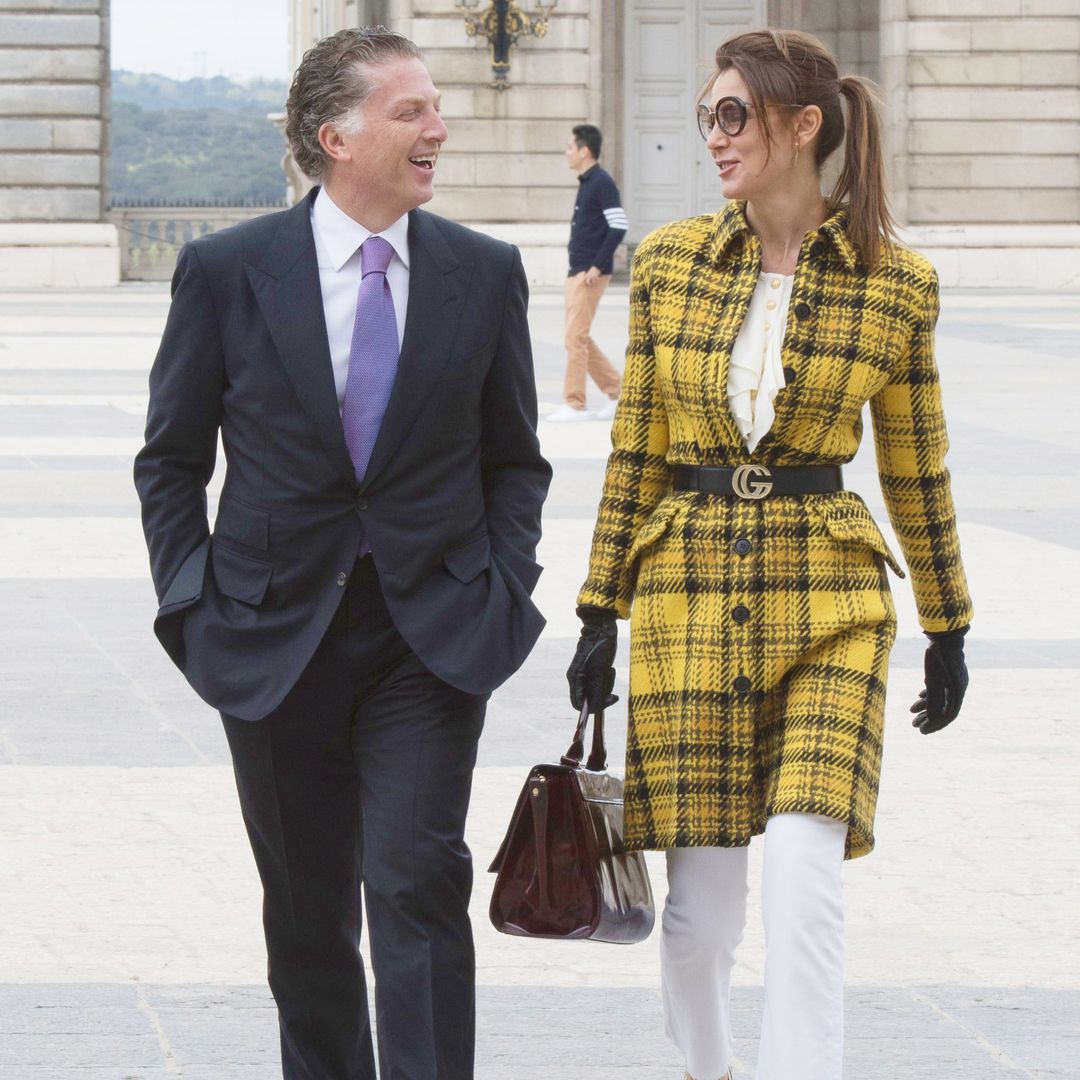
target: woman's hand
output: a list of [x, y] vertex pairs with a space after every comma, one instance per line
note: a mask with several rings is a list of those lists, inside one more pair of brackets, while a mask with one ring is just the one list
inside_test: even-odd
[[615, 678], [614, 661], [617, 649], [617, 623], [614, 611], [588, 605], [577, 607], [577, 614], [583, 624], [580, 639], [573, 659], [567, 672], [572, 707], [578, 711], [587, 700], [591, 714], [614, 703], [619, 699], [611, 693]]
[[930, 634], [931, 642], [924, 656], [925, 688], [910, 709], [916, 715], [912, 724], [924, 734], [930, 734], [943, 728], [953, 721], [959, 713], [969, 680], [964, 654], [963, 638], [970, 627], [966, 626], [957, 630]]

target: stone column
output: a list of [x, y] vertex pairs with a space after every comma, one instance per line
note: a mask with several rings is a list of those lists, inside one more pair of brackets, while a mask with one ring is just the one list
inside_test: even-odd
[[105, 223], [109, 94], [109, 0], [0, 0], [0, 284], [26, 286], [49, 285], [109, 285], [119, 281], [119, 253], [115, 227]]

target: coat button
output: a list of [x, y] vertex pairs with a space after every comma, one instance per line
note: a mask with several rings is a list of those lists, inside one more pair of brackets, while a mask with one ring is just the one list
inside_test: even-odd
[[748, 621], [750, 617], [750, 611], [746, 606], [741, 604], [732, 609], [732, 619], [738, 624], [742, 624]]
[[348, 582], [348, 575], [344, 571], [340, 571], [336, 577], [336, 583], [338, 587], [345, 587]]
[[748, 693], [751, 689], [752, 684], [750, 679], [744, 675], [737, 676], [733, 683], [735, 691], [741, 694]]
[[356, 501], [356, 507], [358, 511], [366, 511], [368, 508], [368, 501], [362, 495], [358, 495]]
[[797, 377], [797, 372], [795, 368], [790, 366], [783, 367], [784, 378], [788, 384], [793, 383]]
[[798, 320], [804, 321], [810, 317], [812, 313], [812, 310], [809, 305], [804, 302], [799, 302], [795, 308], [795, 313]]
[[825, 242], [821, 240], [817, 240], [811, 245], [810, 254], [815, 257], [823, 256], [826, 252], [827, 246]]
[[740, 555], [745, 555], [751, 552], [753, 548], [751, 541], [745, 538], [739, 538], [735, 540], [733, 547], [736, 553]]

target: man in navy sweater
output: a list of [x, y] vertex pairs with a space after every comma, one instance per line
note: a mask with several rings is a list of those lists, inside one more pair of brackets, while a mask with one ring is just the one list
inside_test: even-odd
[[565, 154], [569, 167], [578, 174], [579, 190], [572, 219], [569, 246], [569, 269], [565, 292], [565, 340], [567, 355], [563, 405], [546, 418], [552, 422], [572, 422], [590, 419], [590, 413], [586, 409], [586, 372], [609, 400], [596, 414], [595, 418], [604, 420], [613, 418], [621, 381], [620, 373], [605, 356], [590, 335], [591, 324], [600, 300], [612, 274], [614, 251], [625, 235], [628, 223], [614, 179], [597, 164], [602, 142], [601, 131], [593, 125], [583, 124], [574, 127]]

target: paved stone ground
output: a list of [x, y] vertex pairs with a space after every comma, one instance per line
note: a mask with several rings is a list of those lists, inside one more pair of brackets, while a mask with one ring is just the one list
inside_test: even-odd
[[[74, 293], [0, 292], [0, 891], [0, 1080], [158, 1080], [271, 1080], [277, 1073], [275, 1015], [265, 984], [257, 880], [241, 824], [219, 720], [187, 688], [151, 637], [153, 601], [129, 471], [144, 420], [146, 375], [168, 303], [159, 286]], [[1080, 1079], [1080, 937], [1077, 914], [1079, 628], [1076, 620], [1080, 559], [1080, 401], [1074, 369], [1080, 352], [1080, 297], [988, 292], [946, 295], [939, 339], [964, 552], [978, 612], [969, 647], [973, 682], [961, 720], [930, 740], [909, 729], [905, 707], [919, 684], [922, 645], [906, 582], [895, 585], [902, 626], [894, 660], [876, 854], [848, 866], [848, 1075], [851, 1080]], [[492, 700], [469, 827], [479, 871], [474, 907], [479, 959], [478, 1080], [677, 1080], [680, 1062], [662, 1032], [655, 938], [635, 947], [542, 944], [499, 937], [487, 927], [488, 864], [527, 766], [561, 752], [570, 732], [562, 676], [576, 633], [572, 599], [583, 570], [607, 442], [607, 425], [541, 426], [545, 450], [556, 468], [540, 557], [547, 567], [537, 594], [550, 625], [524, 670]], [[740, 1078], [753, 1074], [763, 953], [760, 921], [752, 914], [735, 981]], [[535, 296], [532, 319], [542, 411], [558, 405], [562, 365], [560, 298]], [[626, 296], [624, 288], [604, 298], [596, 335], [617, 359], [625, 342]], [[883, 521], [870, 442], [847, 476]], [[613, 757], [621, 755], [620, 706], [611, 712]], [[662, 865], [652, 858], [654, 889], [663, 896]]]

